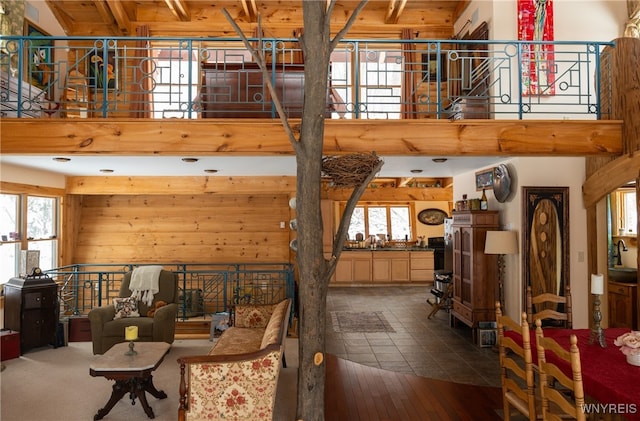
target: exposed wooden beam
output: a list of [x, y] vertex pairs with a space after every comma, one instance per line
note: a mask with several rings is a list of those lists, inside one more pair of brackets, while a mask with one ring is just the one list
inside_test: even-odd
[[[423, 120], [326, 120], [325, 125], [324, 153], [333, 155], [376, 151], [377, 155], [434, 156], [612, 156], [622, 154], [622, 121], [616, 120], [545, 121], [539, 120]], [[167, 155], [190, 153], [204, 156], [223, 155], [295, 155], [279, 121], [259, 119], [140, 120], [132, 119], [31, 119], [3, 118], [0, 133], [3, 154], [60, 154]], [[291, 119], [293, 130], [299, 130], [300, 121]]]
[[255, 0], [240, 0], [243, 10], [248, 22], [253, 23], [257, 23], [258, 17], [258, 13], [257, 6]]
[[61, 8], [56, 0], [46, 0], [46, 3], [56, 19], [66, 34], [71, 34], [73, 30], [73, 18], [70, 16]]
[[[376, 188], [368, 188], [359, 201], [451, 201], [453, 196], [452, 191], [452, 187], [446, 188], [437, 188]], [[346, 201], [350, 197], [351, 189], [335, 189], [327, 188], [322, 191], [321, 195], [323, 199], [328, 199], [338, 201]]]
[[187, 22], [191, 21], [189, 6], [182, 0], [164, 0], [166, 4], [171, 11], [180, 21]]
[[594, 205], [612, 191], [630, 181], [640, 177], [640, 152], [633, 155], [626, 155], [619, 157], [615, 160], [608, 163], [594, 173], [587, 179], [583, 185], [583, 202], [585, 209]]
[[397, 187], [406, 187], [408, 183], [409, 183], [415, 178], [411, 177], [402, 177], [404, 178], [399, 178], [397, 181]]
[[72, 176], [66, 178], [66, 194], [98, 195], [107, 194], [130, 195], [139, 194], [165, 194], [179, 192], [183, 194], [201, 194], [205, 193], [226, 194], [266, 194], [296, 192], [296, 177], [286, 176], [260, 177], [223, 177], [219, 176], [209, 177], [189, 176], [181, 177], [148, 177], [144, 176], [136, 177], [90, 177]]
[[389, 0], [389, 4], [387, 10], [385, 18], [385, 23], [390, 24], [397, 24], [400, 17], [406, 5], [407, 0]]
[[94, 3], [98, 12], [100, 15], [104, 24], [113, 31], [114, 34], [119, 34], [120, 32], [114, 16], [109, 6], [108, 5], [106, 0], [98, 0], [94, 2]]
[[132, 26], [129, 18], [120, 0], [106, 0], [109, 7], [117, 23], [120, 32], [124, 35], [128, 35], [131, 31]]

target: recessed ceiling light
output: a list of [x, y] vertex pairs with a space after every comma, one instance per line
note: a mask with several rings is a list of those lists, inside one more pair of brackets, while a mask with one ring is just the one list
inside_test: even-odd
[[189, 163], [193, 163], [198, 161], [198, 158], [186, 157], [181, 159], [183, 160], [182, 161]]
[[433, 158], [432, 161], [436, 163], [443, 163], [447, 161], [447, 158]]
[[54, 157], [53, 160], [57, 162], [69, 162], [71, 160], [70, 158], [62, 157]]
[[99, 171], [103, 173], [112, 173], [115, 171], [112, 169], [100, 169]]
[[204, 172], [207, 173], [216, 173], [219, 171], [215, 169], [205, 169]]
[[422, 173], [423, 170], [421, 169], [413, 169], [411, 170], [410, 171], [410, 172], [415, 174]]

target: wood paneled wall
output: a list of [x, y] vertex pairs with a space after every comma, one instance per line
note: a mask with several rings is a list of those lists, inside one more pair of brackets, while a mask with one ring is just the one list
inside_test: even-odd
[[[74, 230], [66, 233], [75, 232], [73, 255], [67, 262], [100, 263], [124, 262], [137, 263], [174, 263], [251, 262], [255, 263], [286, 262], [290, 261], [288, 223], [289, 219], [288, 194], [250, 195], [213, 195], [209, 194], [179, 195], [85, 195], [78, 201], [71, 201], [71, 206], [80, 208], [70, 212], [76, 214]], [[280, 228], [281, 221], [285, 222], [286, 228]]]

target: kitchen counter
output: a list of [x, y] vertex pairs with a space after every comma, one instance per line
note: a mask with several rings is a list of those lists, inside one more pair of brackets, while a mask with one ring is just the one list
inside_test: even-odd
[[426, 252], [430, 251], [433, 252], [434, 250], [433, 248], [421, 247], [410, 247], [406, 248], [402, 247], [387, 247], [381, 248], [379, 247], [374, 249], [368, 248], [343, 248], [343, 251], [352, 251], [361, 252], [359, 251], [366, 252], [364, 251], [373, 252], [401, 252], [405, 251], [420, 252]]
[[404, 248], [394, 247], [373, 249], [369, 248], [344, 248], [336, 268], [334, 283], [367, 285], [409, 283], [417, 282], [424, 283], [433, 282], [434, 276], [434, 250], [429, 248], [415, 247]]

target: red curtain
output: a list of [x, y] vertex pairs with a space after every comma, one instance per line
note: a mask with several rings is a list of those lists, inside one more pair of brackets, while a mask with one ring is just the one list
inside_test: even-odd
[[[416, 97], [414, 91], [415, 86], [414, 77], [414, 73], [416, 68], [415, 59], [415, 47], [413, 43], [405, 42], [402, 45], [402, 51], [404, 64], [402, 93], [401, 104], [401, 114], [403, 119], [412, 119], [416, 118]], [[413, 30], [406, 28], [402, 30], [401, 38], [405, 41], [414, 39]]]
[[136, 40], [133, 52], [133, 66], [130, 107], [130, 116], [134, 118], [151, 118], [153, 109], [153, 96], [152, 92], [153, 84], [152, 61], [151, 52], [148, 39], [150, 35], [149, 27], [146, 25], [136, 27], [136, 36], [147, 38], [145, 39]]

